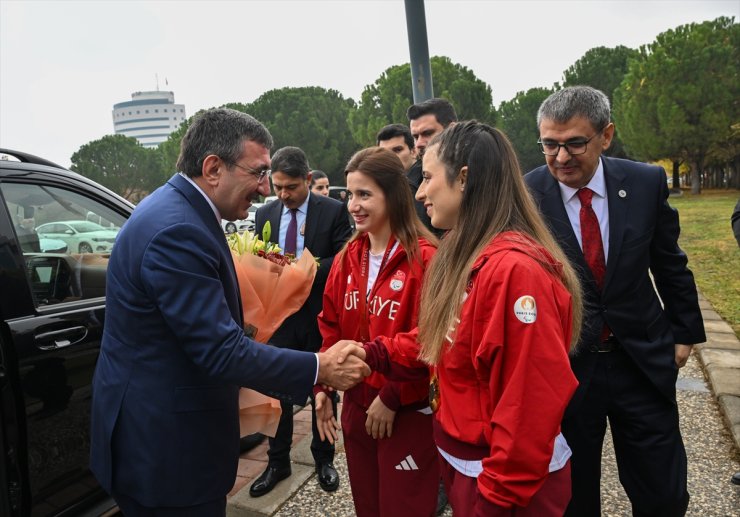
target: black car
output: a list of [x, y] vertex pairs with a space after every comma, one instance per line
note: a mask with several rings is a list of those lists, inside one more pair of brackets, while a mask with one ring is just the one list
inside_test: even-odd
[[91, 382], [99, 351], [104, 319], [106, 270], [109, 252], [74, 249], [57, 240], [40, 237], [35, 229], [44, 224], [60, 221], [90, 221], [117, 232], [132, 212], [133, 205], [109, 190], [84, 177], [45, 160], [23, 153], [0, 149], [0, 446], [0, 515], [12, 517], [34, 515], [100, 515], [115, 508], [115, 504], [99, 486], [89, 470]]

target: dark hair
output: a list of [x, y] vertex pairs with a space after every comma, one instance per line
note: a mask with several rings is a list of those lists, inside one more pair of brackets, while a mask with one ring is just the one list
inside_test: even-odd
[[304, 152], [299, 147], [286, 146], [276, 151], [271, 160], [271, 168], [273, 172], [281, 172], [293, 178], [299, 177], [306, 179], [310, 170], [307, 158]]
[[[410, 261], [416, 260], [419, 255], [418, 238], [422, 237], [436, 246], [437, 239], [421, 222], [416, 213], [414, 202], [402, 162], [395, 153], [387, 149], [379, 147], [369, 147], [354, 154], [345, 168], [345, 177], [351, 172], [360, 172], [374, 181], [383, 192], [391, 231], [394, 236], [398, 239], [405, 250]], [[356, 233], [350, 242], [356, 239], [360, 233]]]
[[414, 150], [414, 141], [410, 129], [406, 126], [402, 124], [391, 124], [383, 127], [378, 133], [376, 139], [376, 145], [379, 145], [381, 141], [385, 141], [390, 140], [398, 136], [403, 136], [404, 142], [410, 150]]
[[452, 123], [458, 120], [457, 115], [454, 108], [450, 102], [441, 98], [433, 98], [411, 106], [407, 109], [407, 117], [409, 121], [417, 119], [425, 115], [433, 114], [439, 124], [446, 128]]
[[548, 119], [558, 123], [565, 123], [575, 117], [582, 117], [588, 120], [594, 129], [599, 131], [605, 128], [610, 122], [610, 103], [608, 97], [601, 91], [588, 86], [573, 86], [554, 92], [543, 101], [537, 113], [537, 121], [538, 129], [543, 119]]
[[328, 176], [322, 171], [317, 169], [312, 171], [311, 170], [312, 178], [310, 186], [314, 186], [316, 180], [326, 178], [328, 179]]
[[216, 155], [228, 163], [235, 163], [241, 158], [244, 141], [253, 141], [269, 149], [274, 143], [268, 130], [258, 121], [249, 115], [242, 112], [226, 108], [216, 108], [204, 111], [196, 115], [181, 142], [180, 153], [176, 165], [177, 169], [189, 177], [201, 176], [203, 164], [206, 157], [210, 155]]

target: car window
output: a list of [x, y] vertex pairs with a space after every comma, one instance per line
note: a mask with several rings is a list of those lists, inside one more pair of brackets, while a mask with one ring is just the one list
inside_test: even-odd
[[16, 235], [26, 262], [26, 271], [37, 307], [83, 299], [101, 297], [105, 295], [105, 278], [109, 256], [115, 242], [115, 238], [125, 218], [99, 202], [77, 192], [47, 185], [3, 182], [0, 186], [8, 211], [13, 219]]

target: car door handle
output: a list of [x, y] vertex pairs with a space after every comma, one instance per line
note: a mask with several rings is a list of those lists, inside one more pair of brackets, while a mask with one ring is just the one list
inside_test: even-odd
[[41, 333], [35, 336], [38, 348], [42, 350], [52, 350], [66, 347], [76, 343], [84, 339], [87, 335], [88, 329], [82, 325], [68, 328]]

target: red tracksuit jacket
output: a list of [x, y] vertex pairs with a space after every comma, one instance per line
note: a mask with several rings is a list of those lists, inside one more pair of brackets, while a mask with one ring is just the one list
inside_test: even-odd
[[[367, 301], [369, 334], [372, 339], [378, 336], [391, 336], [411, 330], [417, 326], [420, 294], [424, 270], [437, 249], [421, 238], [419, 244], [420, 249], [416, 261], [410, 265], [405, 250], [399, 245], [379, 272]], [[323, 310], [318, 319], [319, 327], [323, 340], [322, 352], [341, 339], [360, 339], [359, 283], [361, 252], [369, 239], [365, 234], [349, 244], [341, 259], [336, 256], [327, 280], [323, 300]], [[364, 382], [345, 392], [344, 397], [367, 409], [378, 394], [388, 409], [397, 410], [401, 405], [416, 409], [427, 406], [428, 401], [428, 377], [410, 382], [391, 382], [379, 373], [373, 372]]]
[[[482, 460], [483, 471], [478, 477], [478, 489], [489, 502], [502, 507], [525, 506], [547, 478], [554, 444], [565, 409], [578, 384], [569, 365], [568, 352], [571, 335], [572, 304], [570, 295], [556, 274], [549, 272], [532, 257], [538, 256], [558, 272], [562, 268], [548, 252], [519, 233], [505, 232], [495, 237], [474, 262], [458, 325], [449, 336], [454, 342], [444, 353], [436, 369], [439, 382], [440, 406], [435, 415], [435, 441], [440, 448], [460, 459]], [[419, 367], [416, 331], [366, 344], [367, 362], [374, 371], [378, 369], [395, 378], [409, 378], [409, 370], [396, 366]]]

